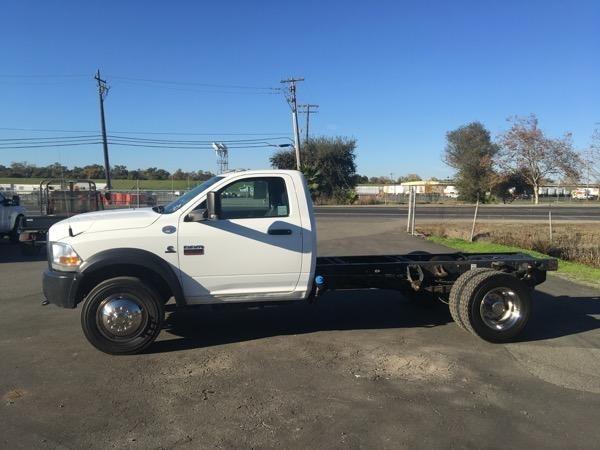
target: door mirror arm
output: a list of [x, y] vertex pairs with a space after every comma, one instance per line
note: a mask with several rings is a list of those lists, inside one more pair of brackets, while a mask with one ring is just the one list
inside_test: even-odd
[[210, 220], [218, 220], [220, 215], [220, 194], [216, 192], [209, 192], [207, 195], [207, 201], [206, 199], [207, 207], [207, 218]]

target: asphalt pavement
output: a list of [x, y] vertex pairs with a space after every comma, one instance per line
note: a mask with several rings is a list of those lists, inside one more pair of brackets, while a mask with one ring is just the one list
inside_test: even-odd
[[[597, 448], [600, 440], [600, 291], [552, 277], [537, 290], [532, 320], [519, 342], [505, 345], [488, 344], [455, 327], [445, 307], [424, 308], [391, 291], [342, 291], [328, 294], [313, 305], [302, 303], [281, 307], [236, 310], [199, 308], [189, 311], [170, 310], [160, 339], [142, 355], [115, 357], [98, 352], [84, 339], [79, 322], [80, 309], [70, 310], [40, 305], [40, 274], [46, 264], [41, 258], [21, 257], [16, 249], [0, 242], [0, 448], [393, 448], [531, 448], [582, 449]], [[441, 252], [450, 250], [404, 234], [393, 217], [342, 218], [318, 217], [320, 254], [407, 253], [413, 251]]]
[[[600, 205], [580, 206], [570, 206], [541, 204], [537, 206], [505, 205], [479, 205], [478, 218], [482, 220], [547, 220], [549, 211], [551, 211], [554, 220], [582, 221], [600, 221]], [[389, 217], [407, 217], [407, 205], [383, 206], [375, 206], [319, 206], [315, 208], [317, 216], [324, 217], [348, 217], [365, 216], [382, 218]], [[415, 215], [416, 219], [421, 221], [451, 219], [451, 220], [472, 219], [474, 214], [475, 205], [445, 205], [417, 204]]]

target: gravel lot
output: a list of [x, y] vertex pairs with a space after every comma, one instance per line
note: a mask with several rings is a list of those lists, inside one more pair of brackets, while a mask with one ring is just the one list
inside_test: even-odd
[[[46, 262], [19, 257], [17, 250], [2, 241], [0, 251], [0, 448], [249, 448], [598, 448], [600, 437], [600, 292], [552, 276], [535, 295], [534, 316], [520, 343], [492, 346], [455, 327], [444, 307], [426, 310], [389, 291], [336, 292], [323, 297], [317, 304], [242, 310], [210, 310], [202, 307], [190, 312], [170, 312], [161, 337], [144, 355], [116, 357], [99, 353], [85, 341], [79, 323], [79, 311], [40, 306], [41, 273]], [[401, 233], [403, 220], [379, 217], [319, 217], [320, 254], [403, 253], [416, 250], [437, 251], [447, 250]]]

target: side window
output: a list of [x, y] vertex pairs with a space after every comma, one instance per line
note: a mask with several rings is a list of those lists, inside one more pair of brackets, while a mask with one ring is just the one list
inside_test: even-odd
[[267, 177], [263, 178], [250, 178], [234, 182], [224, 188], [220, 192], [221, 210], [221, 214], [220, 218], [225, 219], [253, 218], [276, 217], [285, 217], [289, 215], [289, 202], [284, 179], [279, 177]]

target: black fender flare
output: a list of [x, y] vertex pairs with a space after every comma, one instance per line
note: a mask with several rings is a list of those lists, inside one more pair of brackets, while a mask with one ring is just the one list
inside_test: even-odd
[[184, 306], [186, 303], [181, 284], [179, 278], [171, 265], [167, 261], [153, 253], [146, 250], [131, 248], [116, 248], [99, 252], [83, 262], [78, 272], [77, 277], [81, 286], [85, 278], [100, 270], [116, 265], [123, 265], [136, 266], [150, 271], [163, 279], [169, 287], [175, 299], [178, 306]]

